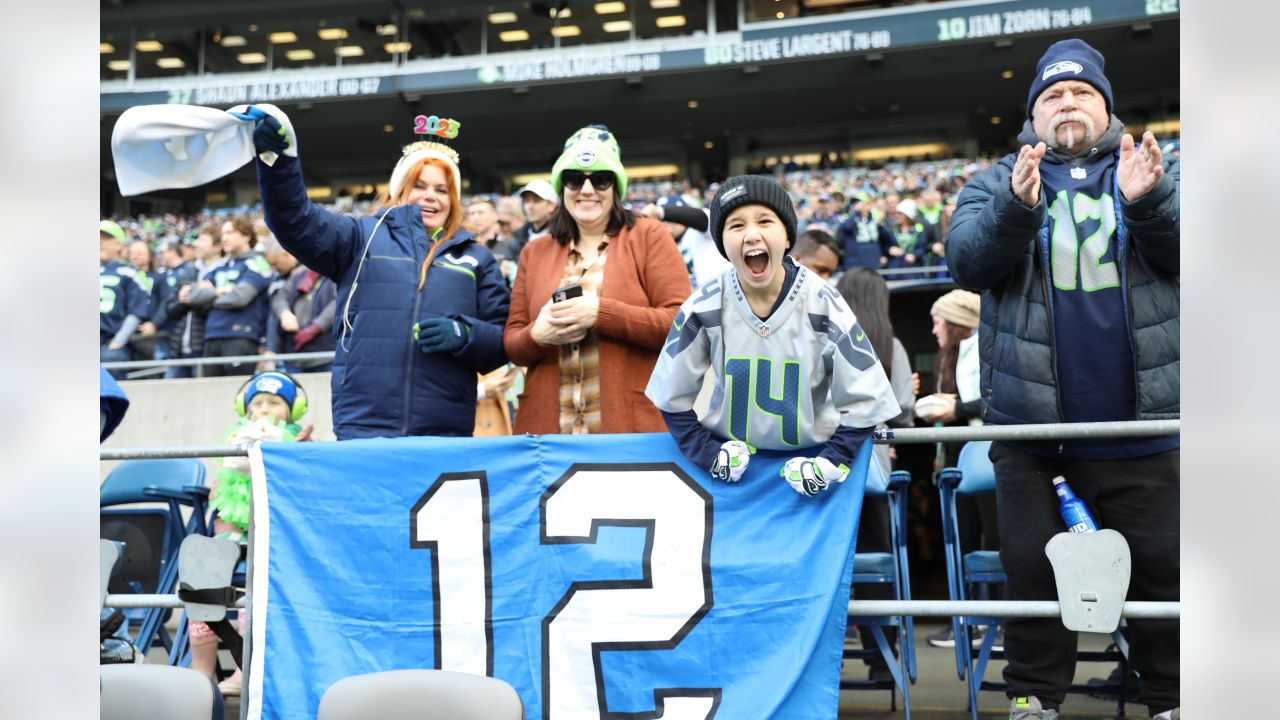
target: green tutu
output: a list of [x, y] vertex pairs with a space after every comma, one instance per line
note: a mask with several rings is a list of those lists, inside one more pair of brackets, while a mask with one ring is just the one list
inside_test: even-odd
[[[218, 511], [218, 518], [235, 527], [241, 532], [247, 532], [250, 514], [251, 490], [251, 477], [227, 467], [221, 467], [216, 474], [216, 486], [210, 497], [209, 506]], [[284, 424], [281, 441], [286, 442], [294, 441], [300, 429], [296, 424]], [[244, 427], [251, 423], [246, 419], [240, 419], [231, 429], [226, 438], [230, 440]]]

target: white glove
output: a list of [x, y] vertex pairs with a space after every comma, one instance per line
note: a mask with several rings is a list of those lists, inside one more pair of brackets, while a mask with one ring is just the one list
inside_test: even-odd
[[710, 473], [713, 478], [728, 482], [737, 482], [745, 472], [750, 459], [750, 448], [745, 442], [731, 440], [722, 444], [715, 461], [710, 469]]
[[815, 496], [832, 484], [844, 481], [849, 469], [845, 466], [837, 467], [824, 457], [810, 458], [795, 457], [788, 460], [779, 474], [798, 492], [809, 497]]

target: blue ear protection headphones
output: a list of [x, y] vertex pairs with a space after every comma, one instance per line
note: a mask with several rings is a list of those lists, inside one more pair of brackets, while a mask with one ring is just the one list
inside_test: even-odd
[[270, 371], [256, 375], [247, 381], [236, 394], [233, 407], [240, 417], [246, 417], [248, 406], [254, 395], [264, 392], [281, 396], [290, 406], [290, 422], [298, 422], [308, 411], [308, 400], [304, 389], [289, 374], [278, 371]]

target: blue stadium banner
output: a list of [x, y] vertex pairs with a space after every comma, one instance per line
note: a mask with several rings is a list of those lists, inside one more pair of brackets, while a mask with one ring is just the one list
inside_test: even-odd
[[685, 460], [667, 434], [458, 439], [414, 438], [266, 445], [252, 451], [254, 487], [250, 673], [246, 701], [250, 720], [313, 719], [326, 688], [345, 676], [393, 669], [436, 668], [501, 677], [516, 688], [531, 720], [606, 718], [689, 720], [835, 718], [856, 528], [872, 445], [864, 443], [847, 481], [812, 499], [801, 496], [778, 476], [786, 455], [761, 451], [740, 483], [719, 483]]

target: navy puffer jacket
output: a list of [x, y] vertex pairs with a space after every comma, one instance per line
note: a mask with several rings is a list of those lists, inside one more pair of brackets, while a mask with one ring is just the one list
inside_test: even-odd
[[[281, 244], [307, 266], [337, 283], [337, 313], [333, 329], [337, 344], [332, 374], [334, 432], [339, 439], [432, 435], [467, 436], [473, 435], [478, 373], [489, 372], [507, 362], [501, 340], [509, 308], [509, 289], [490, 250], [474, 242], [472, 234], [460, 230], [441, 244], [419, 291], [420, 272], [431, 247], [417, 206], [399, 206], [373, 216], [342, 216], [320, 209], [307, 198], [298, 159], [280, 155], [271, 167], [257, 160], [258, 178], [267, 224]], [[411, 336], [414, 323], [430, 315], [464, 320], [471, 326], [468, 343], [455, 354], [422, 354]]]
[[[1054, 423], [1063, 421], [1054, 357], [1060, 343], [1085, 340], [1053, 338], [1044, 252], [1036, 238], [1046, 219], [1046, 193], [1042, 191], [1036, 208], [1027, 208], [1013, 196], [1010, 178], [1017, 155], [1011, 153], [990, 169], [974, 177], [961, 192], [946, 241], [946, 263], [959, 286], [982, 292], [980, 343], [983, 420], [997, 424]], [[1179, 418], [1180, 406], [1179, 162], [1166, 156], [1165, 175], [1148, 194], [1131, 203], [1121, 198], [1121, 221], [1127, 230], [1127, 241], [1122, 233], [1119, 249], [1121, 281], [1132, 333], [1137, 393], [1136, 420]], [[1099, 163], [1117, 149], [1124, 127], [1113, 115], [1110, 126], [1085, 164]], [[1070, 157], [1048, 150], [1041, 163], [1069, 162]], [[1037, 140], [1027, 124], [1018, 140], [1034, 145]]]

